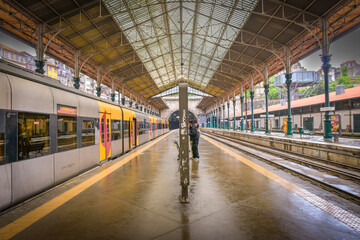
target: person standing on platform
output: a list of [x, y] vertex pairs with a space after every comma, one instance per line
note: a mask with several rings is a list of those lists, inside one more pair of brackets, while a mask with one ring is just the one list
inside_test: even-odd
[[189, 132], [191, 145], [193, 157], [193, 160], [197, 161], [199, 160], [198, 145], [199, 139], [199, 135], [200, 135], [197, 128], [192, 119], [191, 121], [190, 119], [189, 124]]

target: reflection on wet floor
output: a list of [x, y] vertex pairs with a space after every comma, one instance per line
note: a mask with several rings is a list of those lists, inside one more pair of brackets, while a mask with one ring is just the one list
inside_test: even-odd
[[190, 162], [190, 204], [180, 204], [179, 197], [181, 191], [177, 150], [172, 141], [177, 136], [176, 132], [141, 154], [102, 180], [80, 194], [19, 234], [13, 239], [71, 239], [76, 238], [85, 239], [355, 239], [360, 237], [355, 231], [258, 172], [252, 169], [203, 139], [199, 142], [200, 162]]

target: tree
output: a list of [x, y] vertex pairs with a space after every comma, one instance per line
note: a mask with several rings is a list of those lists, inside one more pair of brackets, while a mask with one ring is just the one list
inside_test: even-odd
[[348, 66], [344, 65], [346, 66], [343, 66], [341, 67], [342, 77], [347, 77], [348, 75]]
[[275, 88], [273, 84], [271, 86], [270, 84], [269, 91], [269, 99], [278, 99], [279, 95], [279, 93], [277, 89]]

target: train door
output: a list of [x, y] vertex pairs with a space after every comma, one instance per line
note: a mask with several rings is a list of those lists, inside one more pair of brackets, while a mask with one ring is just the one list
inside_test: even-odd
[[[18, 129], [18, 114], [15, 112], [5, 112], [5, 126], [3, 121], [4, 117], [0, 112], [1, 121], [0, 125], [0, 129], [2, 133], [0, 137], [0, 144], [2, 144], [0, 147], [0, 154], [1, 152], [0, 159], [0, 163], [8, 163], [17, 161], [18, 157], [17, 155], [18, 153], [18, 133], [17, 135]], [[5, 146], [3, 145], [5, 142]]]
[[133, 118], [134, 128], [134, 147], [138, 146], [138, 138], [139, 130], [139, 126], [137, 118]]
[[155, 129], [155, 135], [156, 133], [155, 137], [158, 137], [158, 123], [156, 119], [155, 127], [156, 131]]
[[129, 137], [130, 141], [130, 149], [134, 148], [136, 145], [135, 138], [136, 140], [135, 131], [135, 123], [134, 119], [130, 119], [129, 123], [130, 139]]
[[153, 120], [149, 119], [149, 140], [153, 139], [152, 138], [152, 121]]
[[100, 144], [100, 161], [102, 161], [108, 159], [111, 155], [111, 129], [110, 125], [111, 121], [111, 117], [110, 113], [103, 112], [105, 113], [100, 113]]

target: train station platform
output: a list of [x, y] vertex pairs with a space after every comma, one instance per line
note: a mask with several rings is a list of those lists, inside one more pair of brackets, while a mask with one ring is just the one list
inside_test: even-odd
[[203, 128], [202, 131], [232, 137], [246, 141], [257, 145], [271, 147], [285, 151], [294, 152], [330, 161], [348, 165], [352, 167], [356, 167], [360, 168], [360, 139], [348, 138], [339, 138], [339, 141], [335, 142], [330, 142], [324, 141], [323, 137], [317, 135], [301, 137], [299, 134], [295, 134], [291, 137], [287, 136], [283, 133], [276, 133], [266, 134], [263, 132], [258, 131], [254, 132], [246, 131], [236, 131], [224, 129], [208, 128]]
[[0, 215], [0, 239], [178, 239], [360, 239], [360, 210], [358, 206], [295, 177], [228, 148], [202, 135], [199, 144], [200, 162], [191, 162], [190, 197], [190, 203], [180, 203], [179, 166], [177, 159], [177, 150], [173, 143], [178, 137], [178, 131], [172, 131], [108, 163], [91, 170]]

